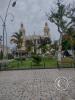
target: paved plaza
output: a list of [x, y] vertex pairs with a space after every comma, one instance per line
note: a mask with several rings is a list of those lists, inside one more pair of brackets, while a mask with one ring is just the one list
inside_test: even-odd
[[[26, 70], [20, 71], [22, 70], [18, 71], [4, 71], [0, 72], [0, 100], [75, 100], [75, 70], [73, 69], [59, 69], [61, 70], [55, 69], [42, 69], [38, 70]], [[60, 83], [60, 81], [62, 78], [66, 80], [66, 83], [65, 81], [61, 82], [65, 84], [64, 85]]]

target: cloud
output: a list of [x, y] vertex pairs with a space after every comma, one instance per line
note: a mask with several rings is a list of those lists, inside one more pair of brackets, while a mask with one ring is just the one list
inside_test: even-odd
[[[47, 18], [46, 13], [47, 12], [49, 12], [51, 7], [53, 6], [53, 3], [57, 0], [17, 0], [16, 5], [13, 9], [10, 4], [10, 7], [9, 12], [11, 12], [14, 16], [14, 20], [15, 21], [11, 22], [11, 18], [13, 17], [9, 16], [8, 15], [7, 22], [7, 28], [8, 38], [10, 38], [13, 33], [14, 32], [18, 31], [20, 27], [20, 23], [23, 22], [26, 30], [26, 35], [31, 34], [33, 34], [35, 30], [35, 34], [43, 34], [43, 31], [44, 23], [47, 21], [49, 25], [49, 27], [51, 31], [51, 36], [53, 40], [56, 39], [60, 38], [59, 37], [59, 34], [55, 25], [50, 23]], [[3, 18], [4, 18], [6, 10], [9, 0], [0, 0], [0, 16], [1, 14]], [[0, 30], [2, 34], [2, 28], [0, 25]], [[72, 0], [68, 0], [70, 3], [71, 1]], [[11, 40], [9, 39], [8, 39], [8, 42]], [[11, 5], [12, 3], [12, 2], [15, 0], [12, 0]], [[67, 0], [65, 0], [63, 1], [68, 1]], [[10, 45], [10, 43], [8, 43], [8, 44]]]

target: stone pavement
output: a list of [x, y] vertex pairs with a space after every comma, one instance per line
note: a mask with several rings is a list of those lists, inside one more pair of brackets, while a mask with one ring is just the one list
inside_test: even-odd
[[[61, 70], [55, 69], [43, 69], [39, 70], [31, 70], [15, 71], [6, 71], [0, 72], [0, 100], [75, 100], [75, 70], [73, 69], [59, 69]], [[66, 88], [64, 89], [60, 87], [64, 85], [59, 84], [60, 81], [57, 81], [57, 84], [56, 81], [57, 79], [61, 79], [62, 77], [67, 79], [68, 81], [67, 80], [68, 84], [68, 87], [64, 87]], [[60, 89], [59, 90], [56, 86], [56, 84], [58, 85]]]

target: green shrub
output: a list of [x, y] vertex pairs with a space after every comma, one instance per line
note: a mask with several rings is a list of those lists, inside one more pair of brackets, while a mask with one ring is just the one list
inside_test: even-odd
[[15, 60], [22, 61], [22, 60], [26, 60], [26, 58], [24, 57], [16, 57]]
[[13, 55], [9, 53], [8, 55], [8, 59], [14, 59], [14, 56]]
[[42, 60], [41, 56], [37, 55], [33, 55], [32, 57], [32, 61], [35, 65], [39, 65], [40, 64]]

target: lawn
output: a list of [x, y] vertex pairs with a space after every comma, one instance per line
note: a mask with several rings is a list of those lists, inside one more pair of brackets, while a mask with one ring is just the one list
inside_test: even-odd
[[36, 65], [33, 63], [31, 58], [29, 58], [25, 60], [20, 61], [22, 60], [13, 60], [13, 61], [9, 63], [7, 68], [10, 69], [31, 69], [44, 68], [56, 68], [57, 67], [57, 63], [56, 59], [50, 58], [46, 58], [42, 59], [41, 63], [39, 64], [41, 65]]
[[[45, 57], [46, 58], [42, 58], [42, 60], [40, 64], [38, 65], [37, 65], [32, 62], [32, 58], [28, 58], [25, 60], [14, 60], [8, 63], [8, 64], [6, 68], [8, 70], [21, 69], [40, 69], [47, 68], [45, 69], [50, 68], [57, 68], [57, 60], [55, 58], [51, 58]], [[66, 65], [62, 64], [61, 65], [60, 64], [61, 68], [71, 68], [72, 67], [71, 64], [66, 64], [68, 65], [64, 64]], [[63, 59], [66, 61], [66, 60], [70, 62], [72, 59], [68, 58]]]

